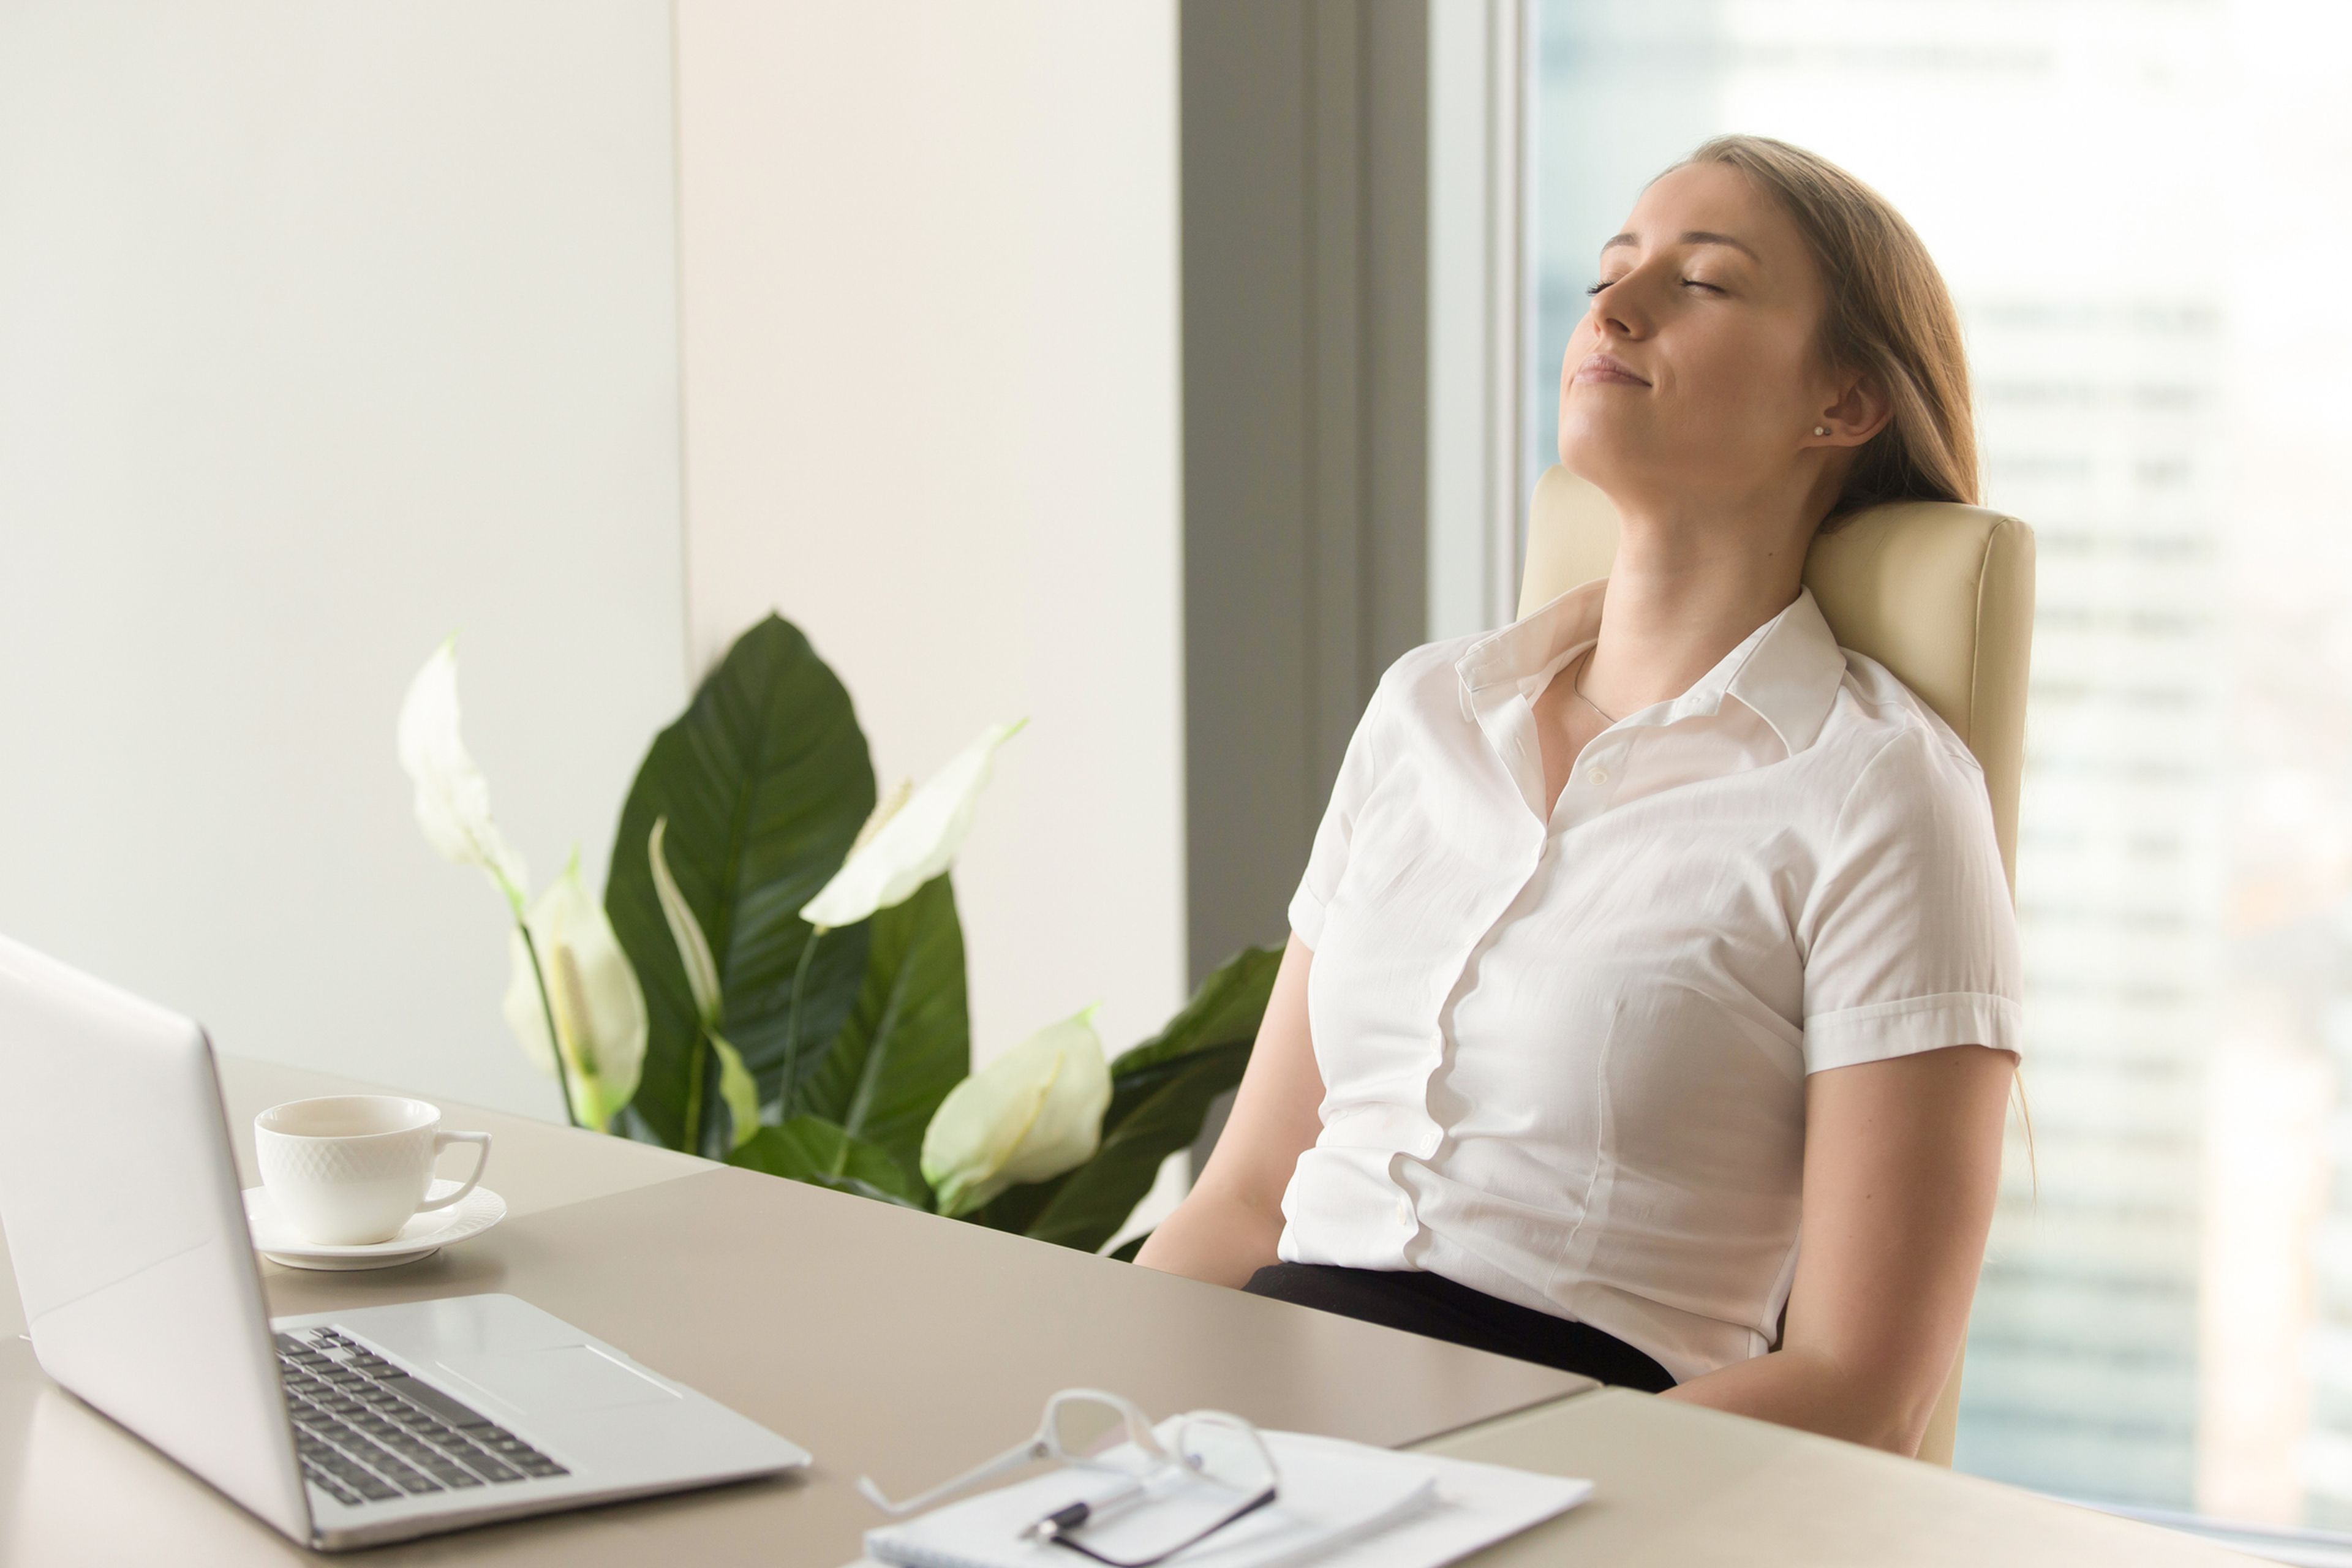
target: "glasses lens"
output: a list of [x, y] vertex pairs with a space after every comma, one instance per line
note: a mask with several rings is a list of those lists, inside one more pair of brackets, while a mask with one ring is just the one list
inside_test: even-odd
[[1118, 1406], [1098, 1399], [1082, 1396], [1059, 1399], [1055, 1405], [1051, 1417], [1051, 1431], [1061, 1453], [1071, 1458], [1091, 1458], [1127, 1440], [1126, 1417]]
[[1265, 1489], [1275, 1479], [1272, 1462], [1256, 1431], [1234, 1418], [1202, 1415], [1188, 1417], [1176, 1434], [1176, 1452], [1181, 1461], [1202, 1477], [1234, 1492], [1253, 1495]]

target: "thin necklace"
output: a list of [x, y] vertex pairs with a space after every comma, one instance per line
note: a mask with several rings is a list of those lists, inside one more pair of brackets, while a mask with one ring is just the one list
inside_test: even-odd
[[1594, 703], [1583, 692], [1581, 687], [1581, 678], [1590, 662], [1592, 650], [1589, 650], [1580, 660], [1576, 675], [1572, 680], [1572, 693], [1590, 709], [1612, 726], [1619, 721]]

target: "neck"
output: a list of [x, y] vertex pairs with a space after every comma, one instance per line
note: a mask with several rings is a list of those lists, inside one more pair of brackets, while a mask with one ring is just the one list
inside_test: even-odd
[[1747, 637], [1797, 599], [1811, 529], [1795, 523], [1775, 528], [1726, 527], [1721, 517], [1704, 520], [1622, 508], [1618, 552], [1604, 593], [1598, 641], [1583, 670], [1582, 692], [1600, 708], [1621, 716], [1683, 694]]

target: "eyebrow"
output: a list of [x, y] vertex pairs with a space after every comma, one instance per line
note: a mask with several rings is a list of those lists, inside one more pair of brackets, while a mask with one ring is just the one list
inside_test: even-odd
[[[1680, 235], [1680, 243], [1722, 245], [1740, 251], [1760, 264], [1762, 259], [1753, 248], [1735, 237], [1717, 232], [1692, 230]], [[1601, 248], [1602, 252], [1620, 246], [1638, 246], [1638, 237], [1630, 233], [1620, 233], [1606, 241]]]

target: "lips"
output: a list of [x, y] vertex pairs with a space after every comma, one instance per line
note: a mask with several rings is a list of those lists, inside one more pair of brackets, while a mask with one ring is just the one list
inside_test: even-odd
[[1652, 384], [1646, 378], [1641, 376], [1621, 360], [1604, 352], [1595, 352], [1583, 361], [1572, 378], [1574, 382], [1627, 384], [1648, 386]]

